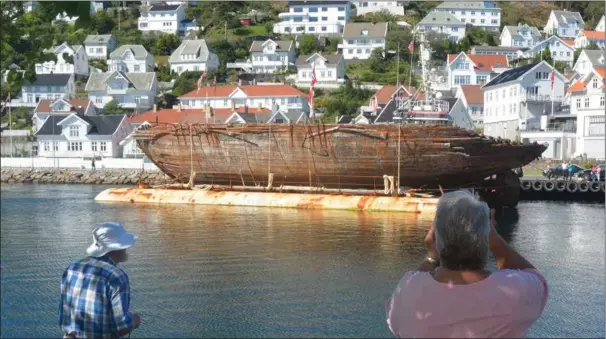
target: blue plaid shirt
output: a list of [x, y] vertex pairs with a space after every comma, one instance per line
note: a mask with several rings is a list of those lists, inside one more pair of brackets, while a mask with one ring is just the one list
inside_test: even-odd
[[77, 338], [117, 338], [117, 332], [128, 328], [132, 328], [133, 324], [131, 315], [129, 311], [130, 299], [130, 292], [128, 276], [111, 258], [105, 256], [99, 258], [89, 257], [77, 262], [72, 263], [66, 270], [62, 277], [61, 286], [61, 297], [58, 314], [59, 324], [65, 335], [73, 332]]

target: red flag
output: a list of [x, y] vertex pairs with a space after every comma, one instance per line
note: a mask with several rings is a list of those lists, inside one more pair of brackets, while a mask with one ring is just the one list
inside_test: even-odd
[[316, 76], [315, 73], [315, 63], [312, 69], [312, 74], [310, 86], [308, 101], [312, 110], [313, 110], [313, 103], [314, 91], [314, 87], [317, 82]]
[[206, 78], [206, 72], [202, 72], [201, 76], [198, 80], [197, 83], [197, 94], [202, 86], [202, 80]]
[[216, 76], [215, 76], [212, 82], [212, 86], [216, 87]]
[[554, 80], [555, 74], [553, 70], [552, 71], [550, 76], [551, 84], [551, 89], [553, 89], [554, 84]]
[[411, 40], [410, 45], [409, 43], [408, 49], [410, 53], [413, 53], [414, 49], [414, 40]]
[[0, 111], [0, 113], [4, 112], [5, 109], [7, 105], [7, 101], [3, 101], [1, 104]]

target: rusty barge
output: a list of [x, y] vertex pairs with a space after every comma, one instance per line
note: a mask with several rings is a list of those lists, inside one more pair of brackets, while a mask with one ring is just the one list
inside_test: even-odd
[[139, 129], [135, 134], [138, 145], [149, 159], [177, 183], [189, 183], [190, 187], [202, 184], [217, 187], [264, 187], [268, 189], [287, 186], [298, 187], [313, 187], [337, 190], [361, 190], [391, 196], [401, 194], [401, 188], [426, 191], [463, 188], [475, 188], [490, 203], [514, 207], [519, 197], [519, 179], [511, 170], [523, 166], [540, 156], [545, 149], [545, 145], [516, 143], [485, 137], [472, 131], [446, 125], [331, 125], [317, 124], [294, 125], [274, 124], [232, 125], [174, 124], [149, 126]]

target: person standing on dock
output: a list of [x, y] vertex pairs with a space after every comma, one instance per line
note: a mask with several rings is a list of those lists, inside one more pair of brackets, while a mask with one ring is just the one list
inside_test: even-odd
[[568, 180], [568, 163], [565, 162], [567, 161], [563, 161], [562, 165], [562, 175], [564, 178], [564, 180]]
[[[487, 204], [478, 200], [470, 192], [457, 191], [444, 194], [439, 200], [434, 224], [426, 235], [425, 242], [428, 251], [427, 256], [417, 271], [405, 273], [386, 305], [386, 318], [388, 327], [395, 336], [401, 338], [524, 338], [529, 327], [540, 317], [546, 304], [548, 296], [547, 282], [534, 266], [507, 244], [495, 229], [494, 211], [489, 211]], [[498, 270], [493, 272], [486, 269], [489, 250], [495, 254]]]
[[136, 236], [127, 232], [120, 223], [107, 222], [99, 225], [93, 231], [93, 243], [87, 250], [87, 257], [70, 265], [64, 272], [61, 282], [61, 296], [58, 315], [59, 323], [65, 338], [119, 338], [130, 334], [132, 330], [138, 328], [141, 322], [139, 315], [130, 312], [130, 289], [128, 277], [124, 271], [116, 265], [121, 262], [125, 262], [128, 258], [126, 250], [136, 242]]

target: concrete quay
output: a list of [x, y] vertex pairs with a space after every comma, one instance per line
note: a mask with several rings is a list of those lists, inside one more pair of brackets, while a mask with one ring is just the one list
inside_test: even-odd
[[82, 170], [72, 170], [49, 168], [51, 169], [32, 169], [2, 168], [0, 174], [0, 181], [3, 183], [22, 183], [45, 184], [93, 184], [116, 185], [135, 185], [140, 183], [144, 183], [150, 185], [159, 185], [173, 182], [168, 177], [161, 172], [157, 171], [148, 171], [121, 169]]

